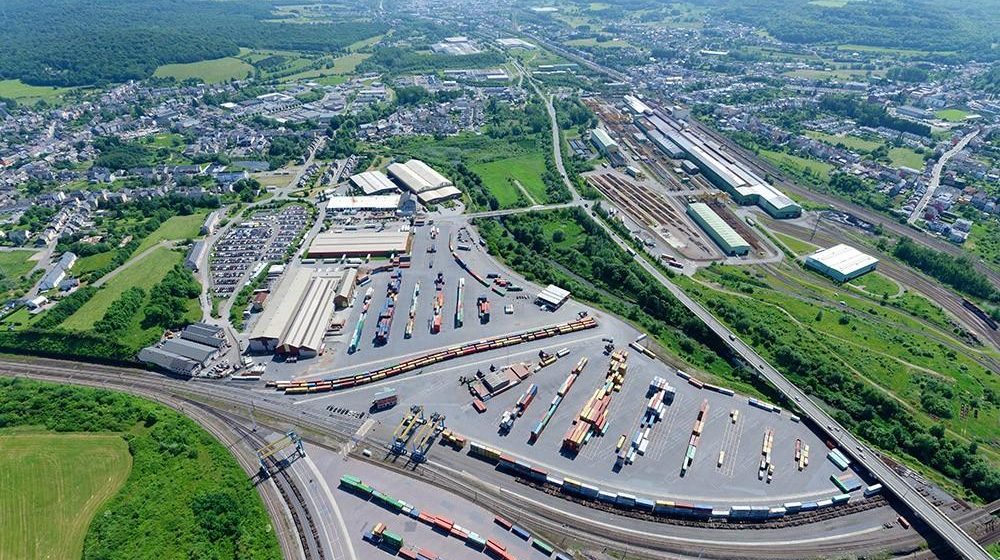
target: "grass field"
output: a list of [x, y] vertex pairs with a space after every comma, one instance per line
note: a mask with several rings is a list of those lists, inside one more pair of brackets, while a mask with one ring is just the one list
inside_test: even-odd
[[172, 77], [180, 81], [192, 78], [196, 78], [208, 83], [217, 83], [227, 81], [231, 79], [243, 79], [252, 73], [253, 67], [242, 60], [234, 57], [227, 57], [219, 59], [207, 60], [193, 63], [164, 65], [157, 68], [153, 75], [157, 77]]
[[297, 73], [281, 78], [281, 81], [315, 80], [326, 85], [337, 85], [325, 83], [331, 80], [340, 83], [346, 80], [345, 76], [354, 72], [358, 65], [367, 59], [371, 57], [371, 53], [353, 53], [334, 59], [332, 67], [309, 70]]
[[591, 37], [591, 38], [568, 40], [565, 44], [570, 46], [587, 47], [595, 47], [616, 48], [627, 47], [631, 45], [628, 42], [619, 40], [613, 40], [601, 42], [596, 39]]
[[169, 270], [182, 261], [182, 255], [165, 247], [158, 247], [137, 262], [125, 268], [103, 285], [91, 299], [62, 323], [62, 327], [73, 330], [86, 331], [91, 329], [96, 321], [100, 320], [112, 303], [128, 288], [138, 286], [148, 291], [165, 277]]
[[[785, 76], [808, 79], [819, 80], [829, 79], [842, 80], [859, 80], [868, 77], [869, 72], [864, 70], [848, 69], [833, 69], [829, 70], [811, 69], [800, 69], [784, 73]], [[885, 72], [877, 69], [869, 73], [874, 76], [881, 76]]]
[[115, 255], [114, 251], [108, 251], [79, 258], [73, 268], [74, 274], [80, 276], [101, 269], [110, 264]]
[[801, 256], [815, 251], [819, 248], [817, 246], [788, 235], [776, 232], [771, 232], [774, 237], [775, 237], [791, 251], [797, 255]]
[[71, 88], [64, 88], [45, 86], [34, 86], [26, 84], [18, 80], [0, 80], [0, 97], [8, 98], [27, 105], [32, 105], [38, 101], [43, 100], [50, 104], [57, 103], [66, 94], [74, 90]]
[[13, 251], [0, 251], [0, 279], [5, 278], [15, 279], [27, 273], [35, 266], [36, 262], [32, 258], [36, 252], [32, 250], [15, 250]]
[[971, 114], [970, 112], [959, 109], [951, 108], [953, 109], [944, 109], [935, 112], [935, 116], [940, 119], [950, 122], [962, 122], [967, 116]]
[[835, 146], [841, 144], [852, 150], [860, 152], [870, 152], [876, 149], [882, 145], [882, 141], [864, 139], [856, 136], [848, 135], [841, 136], [829, 134], [817, 131], [810, 130], [805, 132], [806, 136]]
[[169, 240], [183, 240], [197, 237], [208, 214], [208, 210], [202, 210], [185, 216], [173, 216], [161, 224], [159, 228], [144, 239], [135, 252], [136, 255], [162, 241]]
[[923, 156], [909, 148], [901, 147], [890, 149], [888, 153], [889, 158], [892, 164], [897, 167], [904, 166], [920, 171], [924, 169], [924, 161]]
[[824, 162], [781, 152], [766, 150], [761, 150], [760, 154], [777, 166], [782, 168], [787, 167], [802, 172], [808, 171], [814, 174], [824, 181], [828, 180], [830, 173], [833, 169], [833, 166]]
[[71, 559], [82, 557], [84, 537], [97, 510], [118, 491], [127, 478], [133, 464], [126, 442], [119, 435], [32, 433], [0, 435], [0, 514], [0, 559]]
[[519, 189], [510, 181], [515, 180], [520, 182], [535, 201], [543, 204], [547, 199], [545, 186], [541, 179], [541, 175], [545, 172], [545, 161], [541, 153], [531, 153], [523, 155], [472, 165], [471, 169], [482, 177], [484, 185], [494, 194], [503, 208], [517, 205], [519, 198]]
[[869, 273], [854, 279], [848, 283], [862, 288], [867, 292], [874, 295], [880, 296], [884, 294], [890, 297], [897, 295], [900, 291], [900, 286], [894, 281], [876, 272]]

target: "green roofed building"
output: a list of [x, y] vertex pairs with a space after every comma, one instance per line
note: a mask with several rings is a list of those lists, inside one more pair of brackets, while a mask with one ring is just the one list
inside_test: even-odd
[[726, 255], [732, 256], [745, 255], [750, 251], [750, 245], [715, 212], [707, 205], [701, 202], [689, 204], [687, 211], [688, 215], [710, 236]]

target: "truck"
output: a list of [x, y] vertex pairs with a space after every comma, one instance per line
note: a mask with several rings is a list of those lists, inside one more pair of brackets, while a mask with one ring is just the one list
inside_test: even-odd
[[388, 388], [375, 394], [371, 407], [371, 411], [374, 412], [386, 410], [395, 406], [398, 402], [397, 392], [395, 388]]
[[499, 425], [500, 433], [503, 434], [509, 433], [513, 426], [516, 417], [515, 414], [510, 411], [504, 411], [501, 417], [500, 423]]

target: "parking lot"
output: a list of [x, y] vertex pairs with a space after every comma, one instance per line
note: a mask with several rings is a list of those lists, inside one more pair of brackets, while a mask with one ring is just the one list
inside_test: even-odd
[[288, 250], [294, 240], [305, 228], [309, 215], [308, 210], [300, 205], [294, 204], [285, 206], [277, 210], [262, 210], [257, 212], [250, 218], [232, 226], [215, 244], [212, 249], [210, 272], [213, 292], [216, 296], [227, 297], [240, 289], [252, 267], [272, 261], [284, 261]]

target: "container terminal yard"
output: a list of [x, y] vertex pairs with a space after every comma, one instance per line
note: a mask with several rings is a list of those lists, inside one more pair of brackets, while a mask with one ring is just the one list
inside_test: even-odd
[[[376, 216], [352, 212], [321, 217], [292, 260], [273, 281], [262, 312], [250, 313], [239, 343], [247, 373], [218, 383], [153, 376], [125, 368], [33, 359], [28, 363], [0, 359], [0, 373], [118, 389], [146, 396], [192, 414], [231, 446], [261, 490], [273, 518], [280, 520], [285, 557], [318, 558], [572, 558], [580, 550], [639, 557], [784, 558], [895, 552], [917, 558], [948, 557], [951, 551], [913, 503], [937, 506], [956, 528], [990, 542], [1000, 537], [993, 515], [998, 504], [973, 509], [905, 470], [893, 470], [802, 396], [739, 340], [698, 314], [733, 350], [767, 377], [801, 413], [720, 385], [660, 360], [648, 335], [616, 316], [583, 304], [559, 286], [538, 286], [505, 267], [486, 251], [469, 217], [445, 209], [408, 221], [380, 207]], [[744, 219], [751, 212], [766, 213], [768, 222], [802, 236], [801, 208], [712, 140], [701, 139], [678, 120], [648, 107], [631, 110], [649, 142], [637, 140], [624, 111], [611, 104], [590, 100], [610, 134], [597, 135], [605, 145], [619, 138], [642, 170], [624, 173], [606, 168], [586, 175], [586, 181], [605, 195], [628, 228], [668, 265], [687, 273], [712, 261], [740, 264], [773, 262], [783, 254]], [[700, 162], [681, 167], [663, 156], [682, 153]], [[734, 208], [720, 192], [727, 192], [744, 206]], [[906, 480], [905, 492], [886, 473]], [[697, 316], [696, 305], [678, 296]]]

